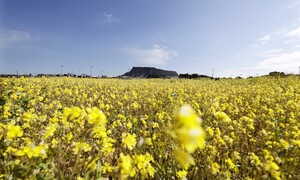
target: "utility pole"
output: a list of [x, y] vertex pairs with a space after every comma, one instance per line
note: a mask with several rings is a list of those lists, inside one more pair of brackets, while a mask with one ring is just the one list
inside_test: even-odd
[[92, 70], [94, 66], [90, 66], [90, 75], [92, 78]]
[[63, 65], [61, 65], [60, 68], [60, 76], [62, 76], [62, 71]]
[[214, 76], [214, 69], [213, 67], [212, 74], [212, 79]]
[[80, 73], [81, 69], [78, 69], [78, 76], [80, 76]]
[[18, 69], [15, 70], [17, 77], [18, 75]]

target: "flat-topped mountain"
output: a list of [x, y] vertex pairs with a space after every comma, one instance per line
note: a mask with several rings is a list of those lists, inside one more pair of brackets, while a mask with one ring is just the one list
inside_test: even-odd
[[153, 67], [133, 67], [130, 71], [122, 75], [122, 77], [142, 78], [171, 78], [178, 77], [178, 73], [175, 71], [170, 71], [159, 69], [157, 69]]

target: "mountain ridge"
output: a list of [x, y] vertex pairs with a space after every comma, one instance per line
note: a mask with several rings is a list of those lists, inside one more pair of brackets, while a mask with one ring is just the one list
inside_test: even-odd
[[166, 70], [154, 68], [155, 67], [133, 67], [130, 71], [125, 73], [126, 74], [120, 75], [124, 77], [142, 78], [171, 78], [178, 77], [178, 73], [175, 71]]

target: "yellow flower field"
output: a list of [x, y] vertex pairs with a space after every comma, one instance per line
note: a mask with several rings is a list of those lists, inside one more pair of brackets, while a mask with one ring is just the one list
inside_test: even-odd
[[103, 178], [124, 179], [300, 179], [300, 77], [277, 78], [262, 77], [247, 79], [222, 79], [218, 81], [207, 79], [194, 80], [172, 79], [137, 79], [133, 80], [101, 79], [50, 78], [0, 78], [0, 179], [99, 179]]

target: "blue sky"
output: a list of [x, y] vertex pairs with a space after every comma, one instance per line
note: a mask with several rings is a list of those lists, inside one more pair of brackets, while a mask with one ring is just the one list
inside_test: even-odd
[[63, 72], [90, 74], [90, 66], [93, 66], [93, 76], [102, 74], [111, 76], [120, 75], [126, 72], [134, 66], [148, 66], [177, 71], [179, 73], [195, 73], [211, 75], [213, 67], [215, 71], [215, 76], [244, 76], [266, 74], [271, 71], [283, 71], [289, 73], [298, 73], [300, 64], [300, 0], [253, 0], [249, 1], [235, 0], [150, 0], [0, 0], [0, 73], [13, 73], [18, 70], [19, 74], [36, 73], [59, 73], [63, 64]]

